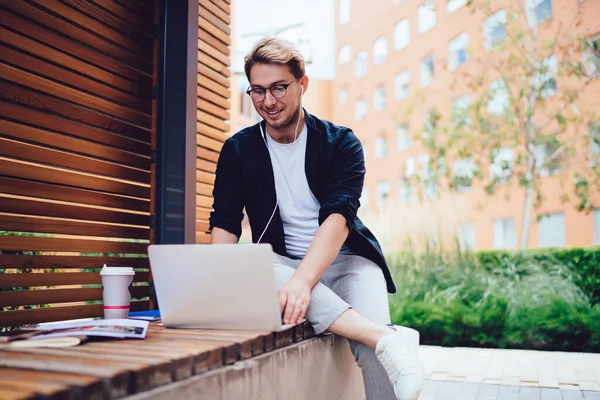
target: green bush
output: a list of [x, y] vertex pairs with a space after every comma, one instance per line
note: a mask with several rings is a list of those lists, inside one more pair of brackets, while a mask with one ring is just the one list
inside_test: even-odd
[[390, 297], [391, 316], [394, 323], [413, 327], [421, 332], [422, 343], [449, 346], [466, 346], [581, 351], [600, 351], [600, 304], [592, 305], [586, 284], [592, 280], [575, 273], [577, 262], [566, 262], [563, 254], [555, 258], [536, 251], [534, 255], [521, 252], [486, 252], [476, 253], [428, 248], [421, 252], [406, 251], [389, 255], [388, 260], [398, 286], [398, 292]]

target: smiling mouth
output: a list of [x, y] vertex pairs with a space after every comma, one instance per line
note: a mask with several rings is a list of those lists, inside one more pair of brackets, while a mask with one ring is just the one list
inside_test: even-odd
[[266, 114], [271, 117], [274, 117], [280, 114], [281, 110], [275, 110], [271, 111], [265, 110]]

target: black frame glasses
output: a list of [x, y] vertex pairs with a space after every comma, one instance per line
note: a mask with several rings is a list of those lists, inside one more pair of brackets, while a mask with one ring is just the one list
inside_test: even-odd
[[246, 92], [254, 101], [260, 102], [265, 100], [267, 91], [269, 91], [274, 98], [279, 99], [285, 97], [287, 93], [287, 88], [297, 80], [290, 81], [292, 82], [271, 85], [269, 88], [258, 87], [254, 88], [248, 88]]

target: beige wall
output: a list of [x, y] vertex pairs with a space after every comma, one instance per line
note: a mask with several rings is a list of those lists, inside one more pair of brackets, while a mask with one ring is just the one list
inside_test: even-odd
[[[440, 230], [455, 231], [458, 223], [474, 222], [477, 248], [491, 248], [493, 244], [493, 221], [497, 218], [514, 218], [518, 240], [524, 200], [522, 190], [515, 187], [509, 188], [502, 194], [490, 199], [481, 188], [475, 187], [468, 192], [446, 197], [436, 202], [409, 206], [401, 204], [399, 197], [399, 182], [407, 157], [427, 154], [415, 144], [408, 151], [398, 152], [396, 148], [396, 125], [407, 122], [413, 130], [421, 128], [423, 104], [415, 104], [416, 112], [409, 115], [407, 107], [419, 89], [420, 70], [419, 65], [422, 58], [433, 53], [436, 57], [434, 90], [441, 94], [439, 98], [429, 98], [425, 101], [450, 109], [450, 99], [466, 93], [456, 92], [445, 84], [450, 76], [447, 67], [449, 41], [464, 31], [469, 34], [469, 48], [476, 47], [482, 38], [483, 17], [471, 14], [466, 6], [450, 14], [446, 10], [446, 0], [433, 0], [437, 10], [435, 26], [427, 32], [418, 34], [418, 1], [393, 2], [388, 0], [374, 0], [369, 2], [352, 1], [350, 22], [340, 26], [337, 20], [339, 2], [336, 0], [336, 56], [342, 45], [349, 44], [351, 48], [351, 61], [343, 65], [336, 64], [336, 78], [333, 83], [332, 110], [333, 122], [352, 128], [364, 144], [367, 158], [367, 171], [365, 186], [369, 194], [369, 210], [361, 209], [359, 213], [382, 240], [391, 247], [397, 247], [407, 233]], [[594, 240], [593, 216], [578, 213], [572, 204], [562, 204], [559, 199], [560, 185], [556, 178], [546, 178], [543, 185], [548, 198], [540, 213], [565, 213], [567, 246], [591, 245]], [[587, 7], [583, 22], [577, 29], [591, 35], [600, 31], [597, 21], [600, 10], [600, 2], [586, 2]], [[410, 44], [400, 52], [394, 49], [393, 37], [395, 24], [405, 17], [410, 20]], [[399, 101], [394, 98], [394, 76], [404, 69], [410, 70], [410, 99]], [[380, 65], [373, 64], [373, 44], [379, 36], [386, 36], [388, 41], [388, 58]], [[387, 211], [376, 210], [376, 184], [381, 181], [388, 181], [390, 187]], [[569, 0], [553, 0], [552, 29], [571, 12]], [[368, 52], [368, 71], [365, 77], [355, 78], [355, 58], [362, 49]], [[373, 91], [380, 84], [385, 86], [387, 105], [382, 111], [373, 111]], [[368, 114], [361, 122], [355, 122], [354, 114], [356, 101], [364, 95], [368, 100]], [[388, 155], [382, 159], [375, 159], [375, 138], [379, 134], [387, 138]], [[588, 103], [600, 106], [600, 98], [592, 93], [600, 93], [600, 80], [595, 80], [584, 95]], [[341, 87], [348, 88], [349, 101], [341, 105], [338, 100]], [[529, 246], [536, 247], [538, 238], [536, 223], [529, 239]], [[498, 8], [502, 8], [502, 0], [493, 2]], [[542, 24], [539, 31], [542, 36], [547, 35]]]

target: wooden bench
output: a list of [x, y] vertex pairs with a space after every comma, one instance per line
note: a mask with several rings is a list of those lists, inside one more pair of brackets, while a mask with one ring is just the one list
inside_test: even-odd
[[215, 369], [283, 348], [314, 336], [312, 329], [308, 324], [297, 325], [281, 332], [253, 332], [182, 329], [166, 329], [157, 322], [152, 322], [145, 340], [113, 340], [91, 341], [78, 346], [65, 348], [20, 348], [0, 345], [0, 399], [10, 400], [43, 398], [48, 399], [117, 399], [188, 379]]

